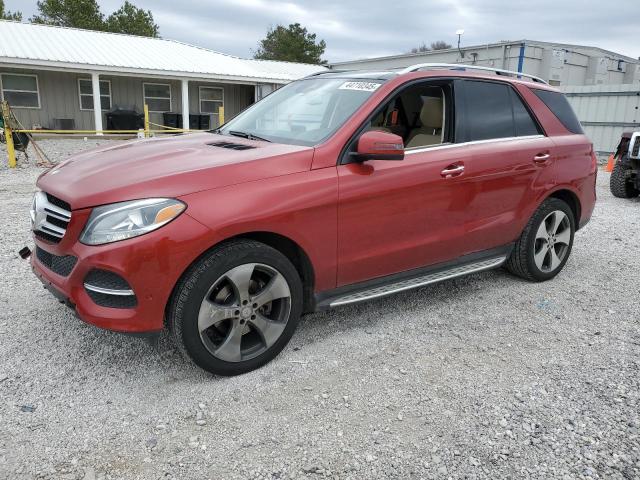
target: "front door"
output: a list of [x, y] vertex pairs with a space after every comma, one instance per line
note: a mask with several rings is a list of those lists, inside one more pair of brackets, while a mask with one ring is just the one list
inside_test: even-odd
[[338, 166], [339, 192], [338, 215], [338, 286], [342, 286], [457, 258], [464, 249], [464, 221], [466, 216], [468, 183], [463, 172], [449, 176], [442, 172], [464, 166], [456, 152], [462, 147], [443, 148], [436, 147], [420, 152], [407, 152], [403, 161], [389, 161], [377, 160]]
[[339, 184], [338, 217], [338, 264], [337, 285], [343, 286], [457, 258], [464, 251], [464, 228], [469, 186], [465, 172], [466, 164], [460, 153], [465, 148], [451, 143], [453, 136], [453, 84], [423, 81], [409, 86], [380, 108], [372, 117], [366, 128], [386, 130], [402, 136], [406, 147], [405, 159], [401, 161], [372, 160], [367, 162], [342, 164], [337, 167]]

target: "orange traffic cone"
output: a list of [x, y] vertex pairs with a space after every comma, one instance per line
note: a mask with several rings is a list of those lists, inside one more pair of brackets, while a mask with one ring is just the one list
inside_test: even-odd
[[615, 159], [613, 154], [612, 153], [608, 159], [607, 165], [605, 169], [606, 172], [612, 172], [615, 164]]

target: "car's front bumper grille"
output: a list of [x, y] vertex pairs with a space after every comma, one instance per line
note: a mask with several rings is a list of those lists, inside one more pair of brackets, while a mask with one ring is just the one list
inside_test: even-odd
[[71, 255], [59, 256], [50, 253], [40, 247], [36, 247], [36, 255], [40, 263], [56, 274], [65, 277], [69, 275], [73, 269], [77, 261], [76, 257]]
[[116, 273], [110, 271], [99, 269], [93, 269], [87, 275], [84, 280], [84, 288], [88, 295], [96, 304], [104, 307], [117, 308], [133, 308], [137, 306], [137, 299], [134, 292], [128, 282]]
[[50, 194], [43, 192], [37, 192], [31, 212], [33, 224], [33, 229], [36, 236], [41, 239], [51, 243], [59, 243], [64, 236], [69, 223], [71, 219], [71, 208], [68, 203]]

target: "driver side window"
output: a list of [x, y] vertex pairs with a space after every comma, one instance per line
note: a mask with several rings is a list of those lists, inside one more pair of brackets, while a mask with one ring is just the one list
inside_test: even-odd
[[405, 148], [409, 149], [442, 144], [448, 142], [447, 113], [447, 104], [449, 85], [423, 84], [408, 87], [386, 103], [371, 121], [369, 129], [384, 131], [398, 135], [403, 138]]

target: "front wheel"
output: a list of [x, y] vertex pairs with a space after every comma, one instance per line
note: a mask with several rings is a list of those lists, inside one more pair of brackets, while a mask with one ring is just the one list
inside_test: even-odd
[[575, 222], [572, 210], [564, 201], [556, 198], [548, 198], [538, 209], [531, 218], [520, 237], [516, 242], [512, 252], [505, 266], [512, 273], [523, 278], [534, 281], [544, 281], [555, 277], [562, 269], [568, 260], [572, 247], [575, 230]]
[[260, 367], [275, 357], [289, 341], [297, 325], [302, 309], [302, 285], [296, 269], [284, 255], [265, 244], [248, 240], [240, 240], [227, 243], [215, 248], [190, 268], [176, 289], [169, 311], [168, 320], [179, 347], [201, 368], [218, 375], [238, 375]]

